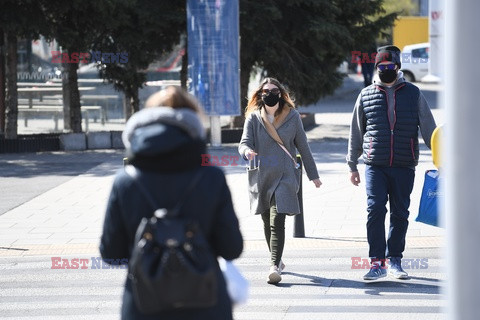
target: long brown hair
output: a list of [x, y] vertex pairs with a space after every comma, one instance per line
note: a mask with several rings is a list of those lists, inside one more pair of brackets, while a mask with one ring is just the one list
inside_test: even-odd
[[280, 89], [281, 97], [280, 96], [279, 106], [276, 112], [275, 111], [275, 116], [281, 113], [284, 107], [286, 107], [294, 109], [295, 107], [293, 100], [290, 95], [286, 88], [276, 79], [271, 77], [266, 77], [261, 83], [255, 91], [249, 101], [245, 110], [245, 117], [246, 117], [255, 110], [259, 110], [265, 106], [265, 105], [261, 97], [262, 93], [263, 86], [268, 83], [270, 83], [276, 86]]

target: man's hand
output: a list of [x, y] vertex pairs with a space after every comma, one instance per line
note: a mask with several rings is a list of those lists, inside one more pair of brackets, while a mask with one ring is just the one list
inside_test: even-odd
[[351, 172], [351, 175], [350, 180], [353, 185], [358, 186], [361, 181], [360, 180], [360, 176], [358, 171], [354, 171], [356, 172]]
[[316, 178], [318, 179], [314, 179], [312, 180], [315, 185], [316, 188], [320, 188], [321, 184], [322, 186], [322, 181], [321, 183], [320, 179]]

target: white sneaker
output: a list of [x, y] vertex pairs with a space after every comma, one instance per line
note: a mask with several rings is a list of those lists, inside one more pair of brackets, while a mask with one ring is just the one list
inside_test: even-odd
[[388, 269], [388, 273], [397, 279], [409, 279], [408, 273], [403, 270], [401, 262], [401, 258], [397, 257], [393, 257], [391, 258], [390, 259], [390, 265]]
[[269, 275], [267, 281], [267, 283], [271, 284], [275, 284], [279, 283], [282, 279], [281, 274], [281, 272], [277, 266], [271, 266], [270, 268]]
[[281, 274], [285, 268], [285, 265], [282, 260], [281, 260], [279, 264], [279, 269], [278, 267], [280, 274]]

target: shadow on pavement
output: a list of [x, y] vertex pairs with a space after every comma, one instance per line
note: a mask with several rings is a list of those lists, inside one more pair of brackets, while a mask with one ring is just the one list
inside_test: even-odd
[[[83, 173], [94, 167], [106, 162], [118, 163], [121, 167], [123, 163], [123, 157], [124, 151], [118, 150], [119, 151], [71, 152], [65, 153], [59, 152], [16, 154], [8, 154], [2, 155], [0, 162], [0, 177], [26, 178], [42, 176], [64, 176], [73, 177]], [[118, 168], [111, 167], [103, 172], [96, 173], [96, 175], [104, 176], [115, 173]]]
[[[88, 173], [89, 176], [100, 177], [112, 175], [123, 165], [124, 150], [107, 151], [99, 150], [97, 151], [69, 152], [56, 152], [13, 154], [2, 154], [0, 160], [0, 189], [3, 197], [0, 203], [0, 215], [69, 180], [82, 174]], [[101, 164], [105, 164], [100, 167], [96, 167]]]
[[440, 283], [443, 281], [439, 279], [428, 278], [424, 277], [410, 276], [410, 279], [415, 280], [421, 280], [425, 281], [436, 282]]
[[[409, 280], [398, 280], [394, 281], [386, 280], [379, 280], [370, 282], [366, 282], [360, 281], [367, 290], [365, 290], [365, 294], [374, 295], [379, 295], [384, 292], [387, 293], [391, 292], [400, 293], [432, 294], [440, 294], [442, 289], [441, 285], [413, 282], [411, 282], [412, 278]], [[432, 279], [424, 278], [430, 281], [434, 281], [439, 279]], [[333, 286], [338, 287], [338, 284]], [[341, 284], [340, 287], [344, 287]]]
[[348, 242], [363, 243], [367, 243], [367, 240], [363, 238], [362, 239], [348, 238], [329, 237], [306, 237], [303, 239], [311, 239], [320, 240], [335, 241]]
[[383, 293], [405, 293], [428, 294], [441, 294], [441, 286], [436, 284], [420, 283], [412, 280], [416, 280], [434, 282], [438, 283], [442, 281], [438, 279], [419, 277], [411, 277], [411, 280], [396, 280], [394, 281], [381, 279], [376, 281], [370, 281], [343, 279], [331, 279], [293, 272], [284, 272], [281, 274], [311, 280], [307, 283], [301, 282], [288, 282], [284, 281], [275, 286], [282, 287], [305, 286], [313, 286], [333, 288], [365, 289], [365, 294], [374, 295], [380, 295]]
[[308, 283], [297, 283], [293, 282], [289, 283], [284, 281], [284, 282], [277, 283], [276, 286], [281, 287], [304, 286], [317, 286], [321, 287], [325, 285], [321, 284], [324, 282], [323, 278], [316, 276], [309, 275], [292, 272], [282, 272], [282, 275], [289, 275], [310, 280], [310, 282]]

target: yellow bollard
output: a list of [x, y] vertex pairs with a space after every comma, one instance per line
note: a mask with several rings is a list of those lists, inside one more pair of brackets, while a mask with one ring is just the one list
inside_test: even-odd
[[442, 126], [438, 126], [433, 132], [431, 138], [431, 144], [432, 158], [433, 162], [437, 169], [440, 169], [441, 165], [441, 145], [442, 141], [443, 125]]

